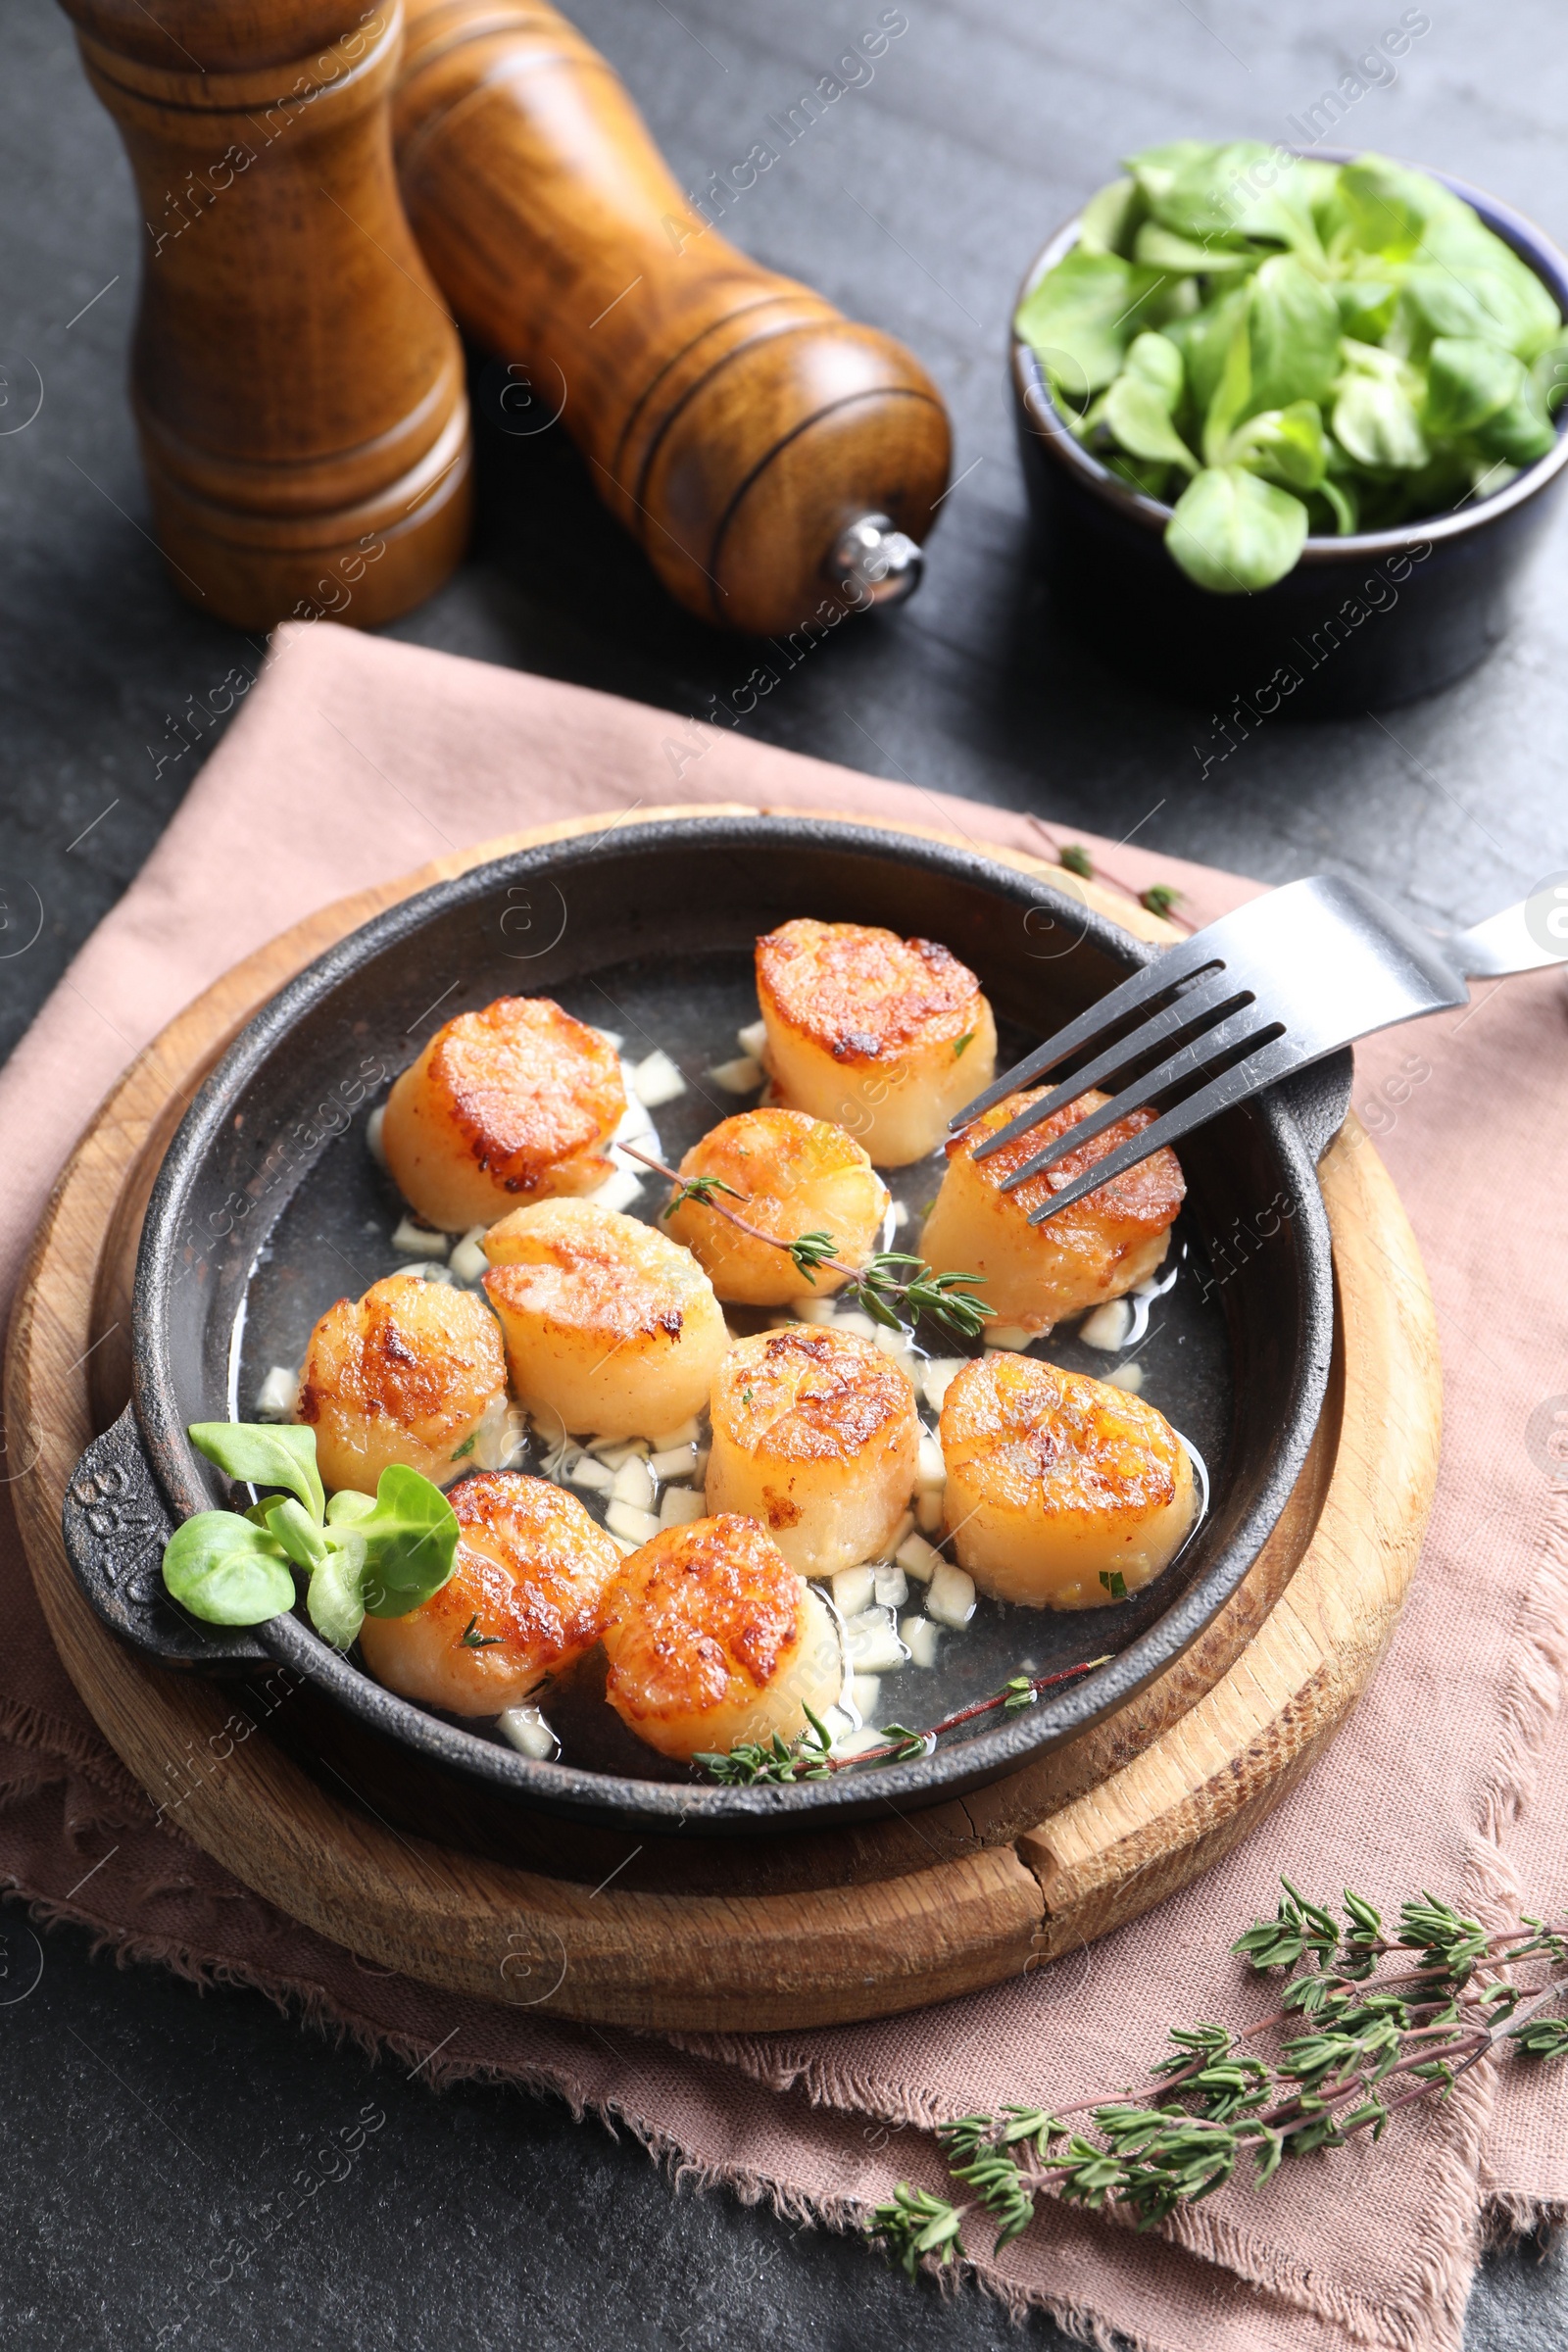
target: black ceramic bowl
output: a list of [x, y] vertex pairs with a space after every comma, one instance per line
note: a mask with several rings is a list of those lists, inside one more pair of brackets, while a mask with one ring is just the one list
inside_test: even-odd
[[[1040, 553], [1058, 610], [1113, 664], [1215, 715], [1196, 749], [1217, 763], [1264, 718], [1341, 716], [1401, 703], [1445, 686], [1477, 664], [1508, 631], [1516, 585], [1557, 500], [1568, 464], [1568, 416], [1560, 421], [1556, 446], [1486, 500], [1389, 531], [1308, 539], [1295, 570], [1264, 591], [1223, 597], [1191, 581], [1162, 545], [1171, 509], [1131, 489], [1078, 443], [1053, 398], [1045, 370], [1032, 349], [1013, 334], [1010, 365], [1019, 445]], [[1446, 174], [1434, 173], [1528, 264], [1568, 318], [1568, 258], [1535, 225], [1497, 200]], [[1076, 217], [1035, 257], [1013, 308], [1078, 239]], [[1347, 155], [1319, 149], [1321, 161], [1347, 162]]]
[[[804, 911], [940, 938], [981, 974], [1011, 1054], [1104, 993], [1150, 954], [1109, 923], [1013, 870], [954, 847], [799, 817], [714, 818], [612, 827], [604, 837], [529, 851], [417, 895], [337, 945], [254, 1017], [200, 1091], [169, 1150], [146, 1214], [135, 1291], [133, 1404], [84, 1457], [66, 1507], [67, 1546], [89, 1598], [116, 1630], [169, 1665], [256, 1674], [281, 1665], [293, 1701], [272, 1724], [307, 1761], [403, 1823], [493, 1851], [527, 1852], [538, 1811], [566, 1817], [587, 1841], [606, 1824], [664, 1835], [808, 1828], [929, 1804], [1010, 1771], [1118, 1706], [1199, 1636], [1258, 1553], [1299, 1470], [1322, 1403], [1332, 1338], [1331, 1252], [1314, 1161], [1347, 1108], [1348, 1055], [1226, 1114], [1182, 1147], [1189, 1190], [1172, 1258], [1179, 1270], [1144, 1357], [1152, 1395], [1207, 1459], [1213, 1486], [1209, 1513], [1166, 1574], [1125, 1605], [1061, 1615], [984, 1603], [964, 1636], [945, 1637], [937, 1671], [906, 1670], [895, 1703], [923, 1722], [998, 1688], [1029, 1658], [1037, 1672], [1120, 1653], [1059, 1695], [910, 1762], [783, 1788], [724, 1788], [671, 1766], [630, 1739], [602, 1702], [584, 1702], [561, 1762], [530, 1761], [492, 1734], [404, 1702], [288, 1614], [249, 1635], [197, 1626], [165, 1595], [158, 1567], [170, 1523], [227, 1499], [222, 1481], [184, 1435], [191, 1420], [250, 1415], [269, 1364], [298, 1362], [313, 1323], [331, 1300], [391, 1271], [398, 1201], [364, 1140], [367, 1115], [438, 1020], [506, 993], [548, 993], [645, 1051], [662, 1044], [688, 1073], [689, 1094], [657, 1113], [664, 1153], [673, 1158], [736, 1101], [713, 1097], [704, 1075], [756, 1011], [752, 955], [757, 934]], [[1107, 1366], [1065, 1331], [1052, 1356], [1089, 1370]], [[907, 1171], [911, 1200], [935, 1191], [936, 1168]]]

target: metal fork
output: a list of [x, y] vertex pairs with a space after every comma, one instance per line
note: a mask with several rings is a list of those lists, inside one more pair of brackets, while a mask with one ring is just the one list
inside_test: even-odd
[[974, 1150], [975, 1159], [988, 1157], [1092, 1089], [1112, 1085], [1110, 1100], [1049, 1142], [1004, 1180], [1003, 1191], [1015, 1190], [1136, 1110], [1181, 1089], [1192, 1088], [1142, 1131], [1065, 1184], [1028, 1217], [1036, 1225], [1249, 1097], [1365, 1035], [1468, 1001], [1466, 978], [1501, 977], [1568, 960], [1568, 875], [1544, 884], [1530, 898], [1463, 933], [1426, 934], [1353, 880], [1321, 875], [1276, 889], [1165, 951], [1000, 1078], [950, 1123], [958, 1130], [998, 1102], [1071, 1061], [1072, 1073]]

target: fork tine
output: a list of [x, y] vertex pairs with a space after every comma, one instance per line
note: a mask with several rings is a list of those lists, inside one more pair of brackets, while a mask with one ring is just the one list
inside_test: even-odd
[[1104, 1103], [1054, 1137], [1004, 1180], [1001, 1190], [1012, 1191], [1189, 1076], [1199, 1076], [1220, 1061], [1227, 1067], [1281, 1034], [1281, 1023], [1261, 1023], [1250, 1004], [1185, 1045], [1151, 1071], [1128, 1084]]
[[949, 1122], [950, 1130], [956, 1132], [1010, 1094], [1027, 1087], [1069, 1055], [1101, 1043], [1107, 1029], [1144, 1008], [1156, 1009], [1182, 981], [1197, 976], [1219, 962], [1199, 934], [1168, 949], [1116, 987], [991, 1085]]
[[1156, 1048], [1206, 1018], [1211, 1026], [1251, 1000], [1245, 992], [1225, 996], [1226, 975], [1220, 966], [1210, 976], [1200, 977], [1165, 1009], [1124, 1036], [973, 1149], [971, 1156], [980, 1161], [1051, 1117], [1056, 1110]]
[[1258, 1053], [1231, 1066], [1077, 1177], [1028, 1216], [1031, 1225], [1043, 1223], [1214, 1116], [1290, 1073], [1296, 1062], [1288, 1039], [1279, 1034]]

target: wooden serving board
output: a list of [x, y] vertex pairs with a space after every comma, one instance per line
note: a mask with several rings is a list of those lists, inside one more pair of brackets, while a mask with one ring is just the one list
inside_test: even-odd
[[[1419, 1552], [1438, 1468], [1440, 1379], [1432, 1303], [1413, 1237], [1386, 1171], [1352, 1115], [1319, 1171], [1334, 1241], [1338, 1314], [1331, 1387], [1316, 1441], [1277, 1530], [1238, 1592], [1193, 1649], [1118, 1714], [1022, 1771], [967, 1797], [887, 1822], [717, 1849], [701, 1841], [627, 1848], [611, 1884], [598, 1886], [541, 1830], [539, 1867], [514, 1867], [399, 1834], [321, 1784], [261, 1732], [231, 1750], [182, 1805], [185, 1831], [252, 1889], [368, 1960], [465, 1993], [604, 2023], [687, 2030], [762, 2030], [854, 2020], [914, 2008], [1044, 1964], [1142, 1913], [1235, 1846], [1309, 1766], [1364, 1689], [1396, 1624]], [[551, 826], [483, 845], [322, 910], [242, 962], [175, 1019], [126, 1072], [96, 1114], [59, 1183], [36, 1238], [13, 1314], [6, 1368], [8, 1424], [37, 1445], [36, 1475], [15, 1489], [24, 1543], [44, 1611], [67, 1667], [106, 1738], [145, 1787], [161, 1788], [165, 1758], [219, 1742], [232, 1701], [220, 1684], [156, 1668], [104, 1630], [77, 1590], [60, 1539], [63, 1494], [81, 1449], [125, 1401], [134, 1245], [157, 1165], [198, 1080], [253, 1011], [328, 944], [410, 893], [497, 855], [596, 829], [599, 819]], [[1174, 937], [1157, 919], [1095, 884], [1067, 884], [1146, 939]], [[995, 857], [1062, 886], [1061, 870], [999, 849]]]

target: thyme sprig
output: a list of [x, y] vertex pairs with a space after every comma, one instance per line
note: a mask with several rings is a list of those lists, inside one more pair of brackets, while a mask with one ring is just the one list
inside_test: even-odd
[[[929, 2257], [938, 2268], [966, 2257], [961, 2234], [967, 2217], [985, 2215], [999, 2247], [1027, 2230], [1043, 2193], [1093, 2208], [1117, 2205], [1143, 2230], [1241, 2176], [1261, 2186], [1287, 2156], [1341, 2146], [1361, 2131], [1378, 2139], [1400, 2108], [1448, 2092], [1467, 2069], [1497, 2056], [1506, 2041], [1527, 2058], [1568, 2057], [1568, 1975], [1553, 1973], [1529, 1989], [1505, 1974], [1533, 1962], [1556, 1973], [1568, 1969], [1568, 1927], [1524, 1914], [1518, 1927], [1496, 1935], [1428, 1891], [1403, 1903], [1394, 1936], [1368, 1899], [1346, 1888], [1343, 1920], [1285, 1881], [1276, 1915], [1250, 1928], [1232, 1947], [1257, 1972], [1289, 1971], [1281, 2008], [1236, 2034], [1207, 2022], [1169, 2031], [1170, 2051], [1151, 2067], [1141, 2095], [1087, 2099], [1056, 2110], [1014, 2105], [959, 2118], [937, 2132], [952, 2176], [974, 2195], [962, 2204], [901, 2183], [866, 2226], [911, 2277]], [[1267, 2034], [1279, 2043], [1272, 2062], [1243, 2046]], [[1419, 1965], [1378, 1969], [1400, 1953]], [[1067, 2120], [1088, 2113], [1095, 2137]]]
[[925, 1314], [965, 1340], [980, 1337], [993, 1312], [969, 1293], [987, 1278], [959, 1271], [934, 1272], [923, 1259], [906, 1252], [878, 1252], [858, 1268], [837, 1257], [835, 1237], [818, 1230], [784, 1243], [718, 1200], [719, 1193], [741, 1201], [748, 1198], [712, 1175], [685, 1179], [662, 1160], [628, 1143], [618, 1148], [669, 1181], [676, 1189], [661, 1214], [666, 1218], [687, 1200], [696, 1200], [756, 1240], [786, 1250], [805, 1279], [814, 1287], [816, 1272], [824, 1268], [847, 1276], [846, 1294], [853, 1294], [875, 1322], [892, 1331], [913, 1326]]
[[832, 1736], [808, 1705], [808, 1729], [788, 1743], [776, 1733], [769, 1741], [742, 1743], [726, 1752], [702, 1751], [691, 1759], [720, 1785], [739, 1786], [825, 1779], [852, 1765], [911, 1760], [932, 1750], [939, 1736], [992, 1711], [1014, 1712], [1033, 1704], [1044, 1690], [1110, 1662], [1111, 1652], [1049, 1676], [1015, 1676], [997, 1692], [954, 1711], [923, 1731], [897, 1723], [885, 1725], [886, 1742], [845, 1757], [834, 1754]]

